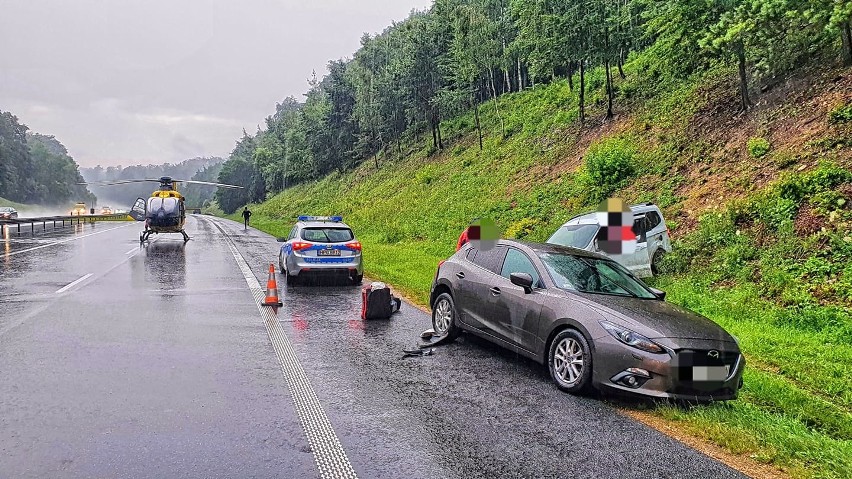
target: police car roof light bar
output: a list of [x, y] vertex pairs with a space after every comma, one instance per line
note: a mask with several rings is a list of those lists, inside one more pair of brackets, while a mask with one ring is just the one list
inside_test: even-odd
[[338, 222], [342, 222], [343, 220], [342, 216], [313, 216], [303, 215], [298, 217], [298, 221], [323, 221]]

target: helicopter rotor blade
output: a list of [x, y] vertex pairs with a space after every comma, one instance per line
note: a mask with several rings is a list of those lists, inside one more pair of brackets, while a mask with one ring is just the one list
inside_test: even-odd
[[91, 182], [80, 182], [76, 184], [82, 185], [103, 186], [121, 185], [126, 184], [138, 183], [151, 182], [160, 183], [160, 179], [130, 179], [126, 180], [99, 181]]
[[191, 180], [175, 180], [173, 181], [188, 184], [198, 184], [202, 185], [215, 186], [225, 188], [238, 189], [242, 189], [245, 187], [240, 186], [225, 184], [210, 182]]
[[[93, 182], [80, 182], [79, 185], [104, 186], [108, 186], [129, 184], [150, 182], [163, 184], [163, 179], [128, 179], [126, 180], [99, 181]], [[238, 189], [245, 188], [241, 186], [201, 181], [190, 180], [172, 179], [165, 183], [175, 183], [196, 184], [213, 186], [225, 188]]]

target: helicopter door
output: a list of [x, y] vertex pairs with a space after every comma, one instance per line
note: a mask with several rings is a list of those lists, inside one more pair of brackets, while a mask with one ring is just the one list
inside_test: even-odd
[[134, 220], [139, 221], [145, 221], [146, 204], [144, 198], [138, 198], [134, 204], [129, 214]]

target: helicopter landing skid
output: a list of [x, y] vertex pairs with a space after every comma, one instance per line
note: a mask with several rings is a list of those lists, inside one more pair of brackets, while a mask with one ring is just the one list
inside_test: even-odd
[[181, 231], [182, 236], [183, 234], [184, 241], [185, 243], [189, 241], [190, 239], [190, 238], [186, 232], [182, 230]]
[[150, 230], [144, 230], [140, 235], [140, 244], [142, 244], [146, 242], [150, 237], [150, 235], [154, 232]]

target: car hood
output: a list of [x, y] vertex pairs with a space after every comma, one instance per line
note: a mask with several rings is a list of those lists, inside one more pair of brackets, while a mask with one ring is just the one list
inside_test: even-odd
[[604, 314], [609, 313], [614, 315], [628, 324], [637, 324], [655, 331], [658, 335], [648, 335], [651, 339], [664, 337], [668, 338], [701, 339], [735, 342], [734, 338], [720, 326], [708, 318], [682, 307], [664, 301], [604, 295], [584, 295], [594, 301]]

